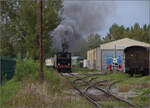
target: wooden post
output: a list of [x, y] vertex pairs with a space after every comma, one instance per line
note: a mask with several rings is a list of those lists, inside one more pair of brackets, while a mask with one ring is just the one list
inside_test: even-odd
[[40, 9], [40, 34], [39, 38], [40, 42], [39, 41], [40, 51], [40, 81], [42, 84], [43, 80], [43, 76], [44, 78], [43, 71], [43, 53], [42, 49], [43, 51], [42, 47], [42, 43], [43, 31], [42, 22], [43, 24], [43, 5], [42, 7], [43, 3], [42, 5], [42, 0], [39, 1]]

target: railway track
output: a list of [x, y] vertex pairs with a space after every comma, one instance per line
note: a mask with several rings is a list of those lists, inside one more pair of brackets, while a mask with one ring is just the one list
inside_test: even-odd
[[[111, 88], [117, 83], [121, 81], [114, 81], [109, 84], [104, 88], [104, 87], [102, 88], [101, 86], [97, 86], [97, 83], [100, 84], [108, 81], [106, 80], [94, 81], [97, 79], [95, 78], [90, 78], [92, 75], [85, 74], [75, 75], [77, 74], [68, 73], [68, 75], [67, 76], [62, 74], [61, 75], [67, 79], [74, 89], [78, 91], [79, 92], [81, 96], [85, 97], [87, 100], [93, 104], [98, 108], [103, 108], [102, 104], [98, 101], [92, 97], [88, 95], [88, 91], [91, 89], [94, 89], [102, 92], [108, 96], [109, 96], [117, 100], [125, 103], [129, 105], [130, 107], [135, 108], [140, 108], [129, 101], [118, 96], [114, 94], [113, 93]], [[83, 90], [83, 87], [81, 91], [81, 88], [77, 85], [80, 84], [81, 84], [81, 82], [85, 84], [86, 86]], [[105, 75], [103, 74], [98, 74], [101, 75]], [[94, 76], [94, 73], [93, 75]]]

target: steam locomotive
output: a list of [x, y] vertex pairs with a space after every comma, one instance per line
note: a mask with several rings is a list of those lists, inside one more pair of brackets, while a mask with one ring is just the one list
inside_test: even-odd
[[63, 49], [62, 52], [57, 52], [54, 57], [54, 70], [55, 68], [58, 72], [67, 73], [72, 71], [72, 64], [71, 57], [71, 53], [67, 51], [68, 47], [66, 43], [63, 43], [62, 46]]

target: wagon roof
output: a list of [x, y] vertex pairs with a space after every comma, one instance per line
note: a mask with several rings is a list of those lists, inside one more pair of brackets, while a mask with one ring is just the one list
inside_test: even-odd
[[124, 49], [128, 47], [135, 46], [149, 47], [150, 49], [150, 44], [143, 42], [138, 41], [131, 39], [127, 38], [123, 38], [123, 39], [118, 40], [107, 43], [100, 45], [100, 48], [103, 49], [115, 49], [116, 46], [116, 49]]

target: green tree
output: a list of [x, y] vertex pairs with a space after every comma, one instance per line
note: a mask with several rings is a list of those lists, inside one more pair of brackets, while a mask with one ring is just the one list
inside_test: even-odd
[[138, 23], [135, 23], [134, 25], [129, 28], [130, 27], [125, 28], [123, 25], [119, 26], [116, 24], [114, 24], [110, 27], [109, 32], [103, 39], [102, 43], [109, 42], [111, 41], [120, 39], [125, 38], [129, 38], [134, 39], [136, 40], [145, 42], [150, 43], [150, 25], [146, 25], [146, 24], [141, 27], [140, 26]]
[[92, 49], [100, 46], [101, 40], [101, 36], [98, 34], [93, 34], [89, 36], [88, 39], [88, 44], [87, 42], [88, 46], [88, 49]]
[[143, 25], [142, 34], [142, 39], [140, 40], [143, 40], [145, 42], [150, 43], [150, 25], [145, 25], [147, 24]]
[[[0, 5], [0, 9], [2, 10], [1, 19], [2, 25], [4, 29], [0, 31], [1, 35], [0, 38], [2, 42], [5, 39], [7, 42], [8, 39], [10, 44], [11, 45], [6, 47], [3, 45], [5, 42], [3, 43], [0, 51], [3, 52], [0, 54], [6, 56], [6, 51], [8, 55], [13, 56], [17, 54], [17, 53], [21, 53], [22, 57], [25, 57], [27, 52], [29, 54], [31, 58], [36, 59], [39, 57], [39, 39], [38, 41], [39, 35], [39, 4], [37, 1], [33, 0], [22, 1], [16, 0], [11, 0], [13, 1], [8, 1], [2, 2], [4, 3]], [[50, 32], [54, 30], [59, 24], [61, 20], [61, 19], [58, 14], [59, 10], [62, 8], [62, 4], [61, 0], [45, 0], [43, 4], [43, 47], [44, 57], [47, 57], [51, 55], [54, 51], [52, 44], [52, 38], [49, 33]], [[9, 51], [8, 50], [10, 47], [11, 46], [14, 52], [14, 54], [10, 54], [12, 53]], [[8, 38], [7, 34], [8, 35], [10, 36]]]

